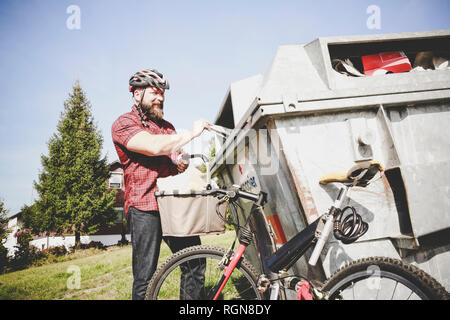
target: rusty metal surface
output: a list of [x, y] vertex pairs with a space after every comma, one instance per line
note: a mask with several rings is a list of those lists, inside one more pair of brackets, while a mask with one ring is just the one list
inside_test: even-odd
[[[292, 179], [300, 201], [300, 206], [308, 224], [310, 224], [316, 220], [319, 216], [312, 194], [308, 185], [308, 181], [304, 172], [300, 158], [293, 159], [289, 157], [289, 152], [292, 148], [296, 148], [291, 144], [298, 138], [294, 135], [299, 133], [298, 129], [294, 127], [287, 131], [289, 136], [285, 136], [286, 131], [278, 131], [276, 126], [275, 121], [268, 121], [267, 126], [271, 133], [272, 139], [277, 139], [281, 144], [278, 153], [278, 158], [284, 157], [289, 170], [289, 174]], [[280, 154], [282, 149], [285, 154]]]

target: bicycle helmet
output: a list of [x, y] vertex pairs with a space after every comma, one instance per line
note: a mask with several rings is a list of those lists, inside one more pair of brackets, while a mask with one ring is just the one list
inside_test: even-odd
[[135, 88], [155, 87], [162, 89], [169, 89], [169, 85], [168, 81], [164, 79], [163, 75], [154, 69], [145, 69], [135, 73], [129, 80], [129, 91], [134, 93]]

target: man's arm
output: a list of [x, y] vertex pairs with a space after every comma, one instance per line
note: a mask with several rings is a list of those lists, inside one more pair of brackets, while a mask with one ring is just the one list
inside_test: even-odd
[[191, 131], [176, 134], [164, 135], [153, 135], [145, 131], [142, 131], [134, 135], [128, 142], [126, 148], [131, 151], [149, 156], [169, 155], [177, 151], [196, 137], [198, 137], [203, 131], [205, 129], [209, 130], [210, 126], [210, 123], [204, 120], [196, 120]]

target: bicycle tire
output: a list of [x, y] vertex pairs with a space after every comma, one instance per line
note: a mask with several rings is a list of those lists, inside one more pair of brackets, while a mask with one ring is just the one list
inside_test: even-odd
[[[413, 299], [434, 300], [449, 300], [449, 294], [442, 285], [432, 277], [414, 265], [406, 264], [399, 260], [385, 257], [372, 257], [355, 261], [345, 266], [332, 275], [323, 285], [322, 290], [328, 293], [331, 300], [340, 299], [349, 299], [362, 300], [371, 299], [388, 300], [389, 298], [393, 300], [399, 300], [402, 298], [405, 300]], [[381, 287], [383, 287], [384, 292], [380, 295]], [[359, 298], [356, 297], [355, 291], [359, 291], [358, 294]], [[392, 282], [396, 282], [392, 291]]]
[[[221, 261], [227, 250], [220, 247], [202, 245], [187, 248], [175, 253], [159, 266], [149, 283], [146, 294], [145, 300], [173, 299], [180, 300], [208, 300], [213, 298], [214, 289], [223, 274], [223, 270], [218, 267], [219, 262]], [[221, 294], [220, 299], [227, 300], [249, 300], [254, 299], [259, 300], [263, 299], [263, 295], [258, 291], [257, 286], [258, 273], [252, 265], [242, 257], [232, 274]], [[198, 264], [204, 261], [199, 259], [205, 259], [205, 278], [201, 288], [195, 288], [196, 293], [190, 295], [181, 289], [181, 266], [185, 267], [192, 263], [198, 268]]]

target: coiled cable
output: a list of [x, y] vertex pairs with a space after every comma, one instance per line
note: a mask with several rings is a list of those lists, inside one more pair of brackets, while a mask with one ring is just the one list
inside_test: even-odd
[[[334, 237], [342, 242], [342, 243], [347, 244], [353, 243], [366, 233], [368, 229], [368, 224], [362, 220], [362, 217], [356, 212], [355, 208], [351, 206], [348, 206], [338, 212], [336, 216], [333, 228]], [[350, 210], [353, 212], [348, 215], [341, 222], [341, 220], [346, 210]]]
[[[245, 225], [241, 225], [232, 221], [233, 219], [231, 221], [221, 214], [219, 207], [225, 202], [229, 200], [230, 199], [222, 198], [216, 205], [216, 212], [220, 219], [221, 219], [227, 224], [234, 226], [236, 229], [236, 234], [239, 238], [239, 242], [247, 246], [251, 243], [253, 238], [253, 234], [251, 230], [250, 230], [248, 226], [250, 215], [246, 220]], [[231, 204], [234, 208], [237, 213], [236, 206], [240, 207], [243, 211], [243, 208], [238, 204], [233, 201], [229, 201], [230, 202], [227, 204]], [[238, 221], [237, 217], [236, 216], [234, 220]], [[234, 243], [233, 246], [234, 248]]]
[[252, 241], [253, 237], [253, 233], [251, 231], [248, 227], [245, 226], [240, 228], [239, 239], [240, 244], [247, 246], [249, 246]]

